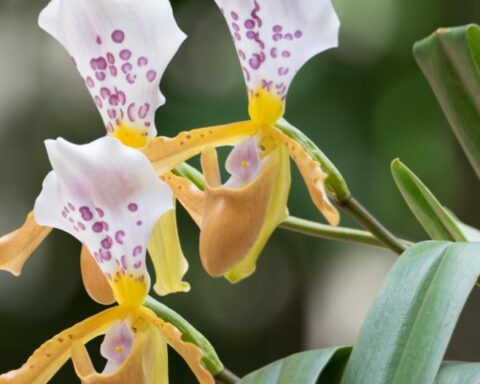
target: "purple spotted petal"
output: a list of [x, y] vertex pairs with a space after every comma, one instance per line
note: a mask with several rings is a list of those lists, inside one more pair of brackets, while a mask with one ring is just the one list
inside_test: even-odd
[[237, 51], [248, 88], [252, 92], [256, 92], [260, 86], [284, 99], [295, 75], [308, 60], [315, 55], [338, 44], [339, 21], [330, 0], [215, 0], [223, 13], [231, 32]]
[[226, 186], [233, 188], [245, 185], [252, 181], [258, 173], [261, 167], [261, 160], [257, 140], [254, 138], [248, 138], [237, 145], [231, 152], [226, 161], [226, 169], [232, 177], [227, 181]]
[[116, 370], [116, 368], [124, 362], [130, 353], [134, 340], [134, 336], [127, 321], [121, 321], [123, 322], [118, 322], [111, 326], [105, 335], [103, 342], [102, 342], [100, 351], [102, 356], [107, 360], [107, 364], [105, 368], [110, 373]]
[[44, 181], [42, 191], [37, 200], [34, 208], [35, 218], [39, 224], [61, 229], [73, 235], [87, 247], [108, 279], [112, 281], [112, 276], [119, 271], [150, 282], [145, 264], [146, 247], [153, 227], [164, 213], [173, 208], [171, 191], [165, 183], [159, 180], [147, 158], [139, 151], [122, 145], [116, 138], [104, 137], [89, 144], [83, 145], [74, 145], [62, 139], [46, 141], [47, 152], [53, 168]]
[[176, 24], [170, 4], [168, 0], [52, 0], [39, 16], [39, 25], [59, 41], [68, 51], [83, 78], [101, 114], [107, 130], [111, 133], [122, 123], [134, 128], [148, 131], [148, 135], [152, 137], [156, 135], [154, 116], [156, 109], [166, 101], [159, 90], [159, 84], [164, 71], [185, 37]]

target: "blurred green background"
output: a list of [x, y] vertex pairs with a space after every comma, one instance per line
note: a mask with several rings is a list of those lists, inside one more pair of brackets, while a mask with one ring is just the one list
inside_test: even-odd
[[[426, 240], [426, 235], [413, 218], [396, 190], [389, 171], [390, 160], [399, 157], [430, 186], [439, 199], [467, 223], [479, 226], [479, 183], [462, 153], [432, 93], [412, 57], [411, 45], [441, 26], [450, 26], [480, 21], [480, 3], [476, 0], [461, 1], [451, 0], [333, 0], [342, 22], [339, 48], [320, 55], [308, 63], [296, 78], [289, 95], [286, 118], [311, 137], [337, 165], [348, 181], [354, 195], [397, 234], [413, 240]], [[187, 279], [192, 285], [192, 293], [173, 295], [162, 300], [189, 320], [212, 341], [226, 366], [241, 375], [283, 356], [305, 349], [353, 343], [370, 303], [396, 257], [387, 251], [312, 239], [278, 229], [264, 251], [255, 274], [246, 281], [234, 286], [221, 279], [211, 279], [201, 268], [198, 256], [198, 230], [183, 210], [179, 208], [179, 225], [185, 253], [191, 264]], [[50, 169], [42, 141], [60, 136], [77, 143], [86, 143], [104, 134], [101, 120], [80, 78], [62, 47], [37, 27], [37, 15], [48, 1], [0, 0], [0, 233], [6, 233], [22, 223], [40, 190], [42, 180]], [[157, 112], [157, 125], [160, 134], [173, 135], [182, 130], [240, 120], [247, 117], [246, 93], [236, 55], [225, 24], [213, 0], [173, 0], [176, 18], [181, 27], [189, 36], [166, 73], [161, 86], [168, 103]], [[79, 267], [79, 243], [68, 235], [55, 231], [27, 263], [20, 279], [0, 272], [0, 373], [19, 367], [40, 344], [61, 330], [102, 309], [88, 298], [81, 283]], [[448, 353], [448, 359], [480, 361], [478, 323], [480, 316], [480, 293], [474, 292], [463, 314]], [[321, 221], [295, 169], [289, 209], [293, 215]], [[186, 383], [194, 381], [185, 365], [171, 353], [171, 382]], [[75, 383], [70, 362], [52, 382], [57, 383]], [[354, 225], [347, 217], [342, 217], [343, 225]]]

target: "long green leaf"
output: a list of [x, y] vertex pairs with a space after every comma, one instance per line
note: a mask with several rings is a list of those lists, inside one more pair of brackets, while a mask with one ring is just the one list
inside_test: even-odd
[[295, 354], [268, 365], [244, 377], [238, 384], [313, 384], [318, 383], [327, 384], [334, 384], [339, 382], [341, 376], [352, 347], [334, 347], [332, 348], [309, 351]]
[[446, 362], [442, 364], [442, 365], [436, 379], [435, 384], [480, 384], [480, 363], [452, 362]]
[[480, 74], [479, 70], [480, 50], [480, 28], [476, 25], [469, 25], [460, 27], [439, 29], [430, 36], [414, 45], [414, 55], [423, 72], [430, 84], [446, 116], [465, 152], [477, 174], [480, 178]]
[[430, 384], [434, 381], [455, 326], [470, 292], [474, 286], [480, 273], [480, 243], [453, 243], [429, 241], [410, 247], [398, 260], [390, 272], [365, 321], [345, 371], [341, 384]]
[[414, 215], [425, 230], [433, 240], [462, 241], [467, 241], [468, 237], [462, 230], [461, 226], [457, 219], [446, 209], [443, 206], [432, 193], [412, 171], [397, 159], [392, 162], [391, 169], [394, 179], [404, 199]]

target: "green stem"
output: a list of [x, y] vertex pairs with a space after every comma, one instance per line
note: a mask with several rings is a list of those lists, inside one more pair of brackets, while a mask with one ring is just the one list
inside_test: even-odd
[[241, 380], [240, 379], [239, 377], [238, 377], [233, 373], [227, 369], [225, 367], [225, 369], [216, 375], [215, 374], [215, 379], [219, 382], [225, 384], [234, 384]]
[[367, 229], [380, 241], [387, 247], [399, 255], [406, 251], [407, 245], [403, 243], [387, 229], [354, 198], [351, 196], [347, 199], [339, 202], [340, 206], [357, 221]]
[[291, 231], [314, 237], [333, 240], [337, 240], [380, 247], [384, 247], [384, 244], [369, 232], [355, 229], [340, 227], [334, 227], [330, 225], [315, 222], [295, 217], [290, 216], [279, 226], [282, 228]]

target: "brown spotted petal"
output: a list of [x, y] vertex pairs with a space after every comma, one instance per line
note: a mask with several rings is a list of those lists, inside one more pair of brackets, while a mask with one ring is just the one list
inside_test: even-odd
[[[290, 169], [288, 153], [283, 146], [277, 145], [264, 161], [262, 168], [254, 180], [242, 188], [234, 189], [207, 183], [204, 213], [201, 229], [200, 248], [201, 259], [204, 267], [211, 276], [225, 276], [229, 281], [234, 282], [240, 281], [254, 272], [259, 255], [275, 228], [285, 219], [287, 212], [287, 203], [290, 186]], [[214, 173], [214, 165], [209, 163], [204, 156], [202, 163], [205, 173]]]
[[282, 143], [288, 151], [291, 157], [295, 162], [305, 182], [312, 200], [319, 210], [330, 224], [335, 226], [339, 224], [340, 218], [339, 214], [337, 210], [330, 201], [326, 193], [324, 186], [325, 181], [328, 176], [322, 169], [320, 164], [311, 157], [298, 142], [289, 137], [276, 128], [269, 127], [270, 133]]
[[25, 222], [22, 227], [0, 238], [0, 270], [8, 271], [14, 275], [19, 276], [24, 264], [35, 250], [40, 245], [53, 228], [38, 225], [31, 212], [27, 217]]
[[0, 384], [44, 384], [48, 382], [70, 357], [72, 352], [72, 347], [78, 343], [86, 343], [96, 337], [104, 333], [112, 323], [125, 316], [125, 311], [119, 307], [114, 307], [91, 317], [58, 334], [38, 348], [31, 356], [23, 366], [18, 369], [8, 372], [0, 376]]

